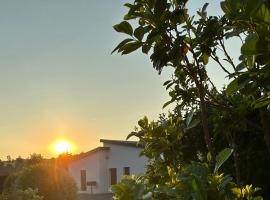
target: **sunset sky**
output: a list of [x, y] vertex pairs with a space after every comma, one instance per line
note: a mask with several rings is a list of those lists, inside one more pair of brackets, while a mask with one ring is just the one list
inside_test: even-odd
[[[162, 106], [169, 98], [165, 89], [162, 85], [169, 75], [168, 71], [159, 76], [152, 67], [148, 57], [139, 52], [128, 56], [110, 55], [111, 51], [124, 36], [113, 31], [112, 26], [120, 21], [126, 10], [122, 5], [127, 1], [113, 0], [14, 0], [0, 2], [0, 24], [1, 28], [0, 43], [0, 159], [5, 160], [7, 155], [11, 155], [12, 159], [18, 156], [26, 157], [35, 152], [47, 157], [55, 156], [50, 149], [51, 144], [61, 138], [68, 140], [75, 144], [75, 148], [72, 153], [87, 151], [98, 145], [101, 138], [112, 139], [125, 139], [128, 133], [132, 131], [138, 120], [145, 115], [154, 120], [162, 110]], [[210, 9], [212, 14], [221, 14], [217, 0], [211, 0]], [[220, 84], [217, 80], [223, 80], [223, 75], [214, 68], [210, 70], [210, 74], [215, 75], [214, 81]], [[196, 0], [196, 4], [190, 4], [193, 10], [197, 10], [205, 2]]]

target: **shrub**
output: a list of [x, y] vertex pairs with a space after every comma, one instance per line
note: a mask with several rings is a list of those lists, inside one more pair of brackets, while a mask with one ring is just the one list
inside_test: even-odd
[[71, 178], [66, 170], [59, 168], [54, 165], [50, 164], [41, 164], [29, 166], [18, 172], [10, 175], [7, 179], [4, 186], [4, 192], [8, 193], [19, 190], [25, 190], [29, 188], [38, 188], [38, 194], [42, 196], [47, 200], [75, 200], [77, 196], [77, 190], [76, 185], [73, 179]]
[[191, 164], [182, 165], [178, 171], [176, 171], [168, 166], [166, 172], [168, 176], [169, 177], [165, 183], [159, 184], [150, 184], [146, 175], [136, 180], [133, 176], [129, 178], [128, 177], [124, 177], [119, 184], [113, 186], [114, 196], [114, 200], [160, 200], [158, 199], [167, 200], [262, 200], [262, 196], [256, 196], [255, 192], [259, 190], [251, 185], [247, 185], [241, 189], [233, 182], [233, 178], [218, 171], [224, 162], [230, 157], [232, 150], [230, 149], [225, 149], [218, 154], [214, 170], [211, 170], [211, 166], [209, 164], [201, 162], [191, 162]]
[[11, 192], [5, 193], [4, 193], [0, 196], [0, 200], [44, 200], [44, 198], [38, 195], [38, 190], [36, 189], [29, 188], [25, 190], [15, 190]]

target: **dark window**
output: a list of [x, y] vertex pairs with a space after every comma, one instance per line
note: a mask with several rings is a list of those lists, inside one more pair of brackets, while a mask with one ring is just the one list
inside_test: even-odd
[[130, 167], [124, 167], [123, 172], [124, 175], [130, 175]]
[[110, 185], [113, 185], [117, 183], [117, 169], [115, 168], [110, 168]]
[[86, 191], [86, 170], [81, 170], [81, 189], [82, 191]]

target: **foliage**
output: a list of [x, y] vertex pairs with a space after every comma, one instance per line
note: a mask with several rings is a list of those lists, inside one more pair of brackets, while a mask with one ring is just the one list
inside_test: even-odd
[[[200, 200], [222, 200], [226, 199], [235, 200], [262, 200], [262, 197], [254, 195], [259, 189], [251, 187], [253, 185], [247, 185], [241, 189], [237, 187], [235, 183], [232, 182], [232, 178], [228, 175], [225, 176], [223, 173], [211, 172], [209, 166], [205, 163], [192, 162], [191, 164], [182, 166], [180, 171], [177, 173], [170, 168], [167, 169], [170, 179], [165, 183], [161, 185], [153, 185], [149, 184], [148, 180], [143, 178], [139, 179], [124, 177], [119, 184], [113, 186], [113, 190], [115, 193], [114, 199], [119, 200], [128, 200], [159, 199], [170, 200], [174, 199], [185, 200], [193, 199]], [[227, 149], [219, 153], [216, 165], [219, 165], [225, 161], [231, 153], [231, 150]]]
[[16, 190], [11, 192], [5, 193], [4, 192], [1, 196], [0, 194], [0, 200], [43, 200], [44, 198], [38, 195], [38, 191], [37, 189], [27, 188], [29, 189], [21, 190]]
[[21, 190], [25, 190], [28, 188], [38, 188], [38, 194], [42, 196], [47, 200], [75, 200], [77, 195], [76, 185], [72, 178], [68, 174], [68, 172], [63, 169], [57, 167], [57, 166], [50, 164], [38, 164], [27, 167], [20, 171], [10, 175], [7, 179], [4, 186], [4, 192], [12, 193], [14, 191]]
[[116, 195], [113, 198], [113, 199], [118, 200], [122, 200], [141, 199], [149, 199], [152, 195], [150, 194], [152, 193], [148, 191], [146, 183], [145, 185], [142, 180], [138, 179], [136, 181], [135, 176], [127, 177], [129, 176], [123, 176], [120, 183], [112, 186], [112, 189]]
[[268, 1], [256, 0], [239, 0], [235, 1], [229, 0], [225, 1], [221, 2], [221, 6], [229, 22], [228, 27], [231, 31], [231, 33], [237, 33], [236, 35], [244, 34], [247, 35], [241, 49], [242, 54], [240, 58], [241, 62], [238, 66], [240, 67], [232, 77], [234, 78], [228, 86], [226, 90], [228, 95], [238, 92], [246, 96], [252, 96], [254, 108], [259, 108], [261, 122], [264, 132], [264, 138], [270, 154], [270, 138], [269, 113], [266, 109], [266, 105], [270, 110], [270, 88], [269, 84], [270, 80], [270, 61], [269, 57], [270, 53], [269, 48], [270, 43], [269, 37], [270, 29], [270, 6]]
[[[129, 9], [122, 22], [113, 26], [116, 31], [128, 35], [113, 51], [125, 55], [141, 49], [143, 53], [149, 54], [154, 67], [160, 74], [164, 67], [172, 67], [174, 71], [172, 78], [164, 83], [171, 99], [163, 105], [165, 107], [172, 103], [176, 104], [175, 109], [166, 116], [162, 114], [157, 122], [150, 122], [146, 117], [138, 122], [139, 127], [127, 137], [136, 136], [145, 148], [140, 155], [147, 156], [150, 160], [143, 182], [140, 180], [141, 187], [153, 193], [153, 197], [157, 198], [153, 192], [157, 189], [160, 195], [158, 199], [170, 199], [167, 192], [160, 192], [166, 186], [170, 191], [173, 187], [172, 182], [171, 171], [179, 177], [186, 173], [182, 170], [188, 166], [197, 165], [207, 165], [208, 175], [195, 181], [193, 188], [200, 181], [204, 183], [203, 195], [193, 196], [192, 199], [203, 199], [208, 192], [209, 177], [222, 176], [217, 170], [223, 170], [227, 173], [231, 173], [236, 180], [237, 189], [226, 191], [227, 196], [233, 191], [234, 199], [252, 199], [253, 192], [249, 184], [253, 182], [264, 188], [263, 193], [265, 197], [270, 198], [270, 194], [267, 190], [270, 186], [268, 169], [270, 165], [270, 114], [266, 107], [270, 110], [269, 84], [270, 80], [269, 28], [270, 22], [270, 5], [268, 1], [256, 0], [225, 0], [221, 2], [221, 7], [224, 12], [224, 16], [208, 16], [207, 11], [207, 3], [197, 12], [197, 16], [190, 16], [186, 5], [187, 1], [175, 0], [134, 0], [134, 2], [124, 4]], [[207, 74], [207, 66], [214, 63], [223, 70], [231, 81], [223, 90], [218, 90]], [[243, 43], [239, 48], [241, 55], [238, 63], [235, 62], [225, 46], [225, 41], [238, 37]], [[230, 146], [234, 151], [227, 148], [227, 153], [232, 153], [232, 158], [220, 169], [223, 162], [215, 152]], [[232, 197], [225, 197], [219, 192], [212, 199], [232, 199]], [[181, 193], [192, 193], [190, 184]], [[179, 198], [189, 199], [192, 197], [183, 197]], [[188, 176], [194, 177], [191, 172]], [[241, 185], [247, 185], [241, 189]]]
[[27, 166], [32, 165], [38, 164], [44, 161], [44, 159], [41, 154], [38, 154], [34, 153], [29, 156], [31, 157], [26, 160], [26, 165], [29, 165]]
[[270, 104], [270, 99], [269, 95], [270, 89], [269, 85], [270, 77], [270, 61], [269, 57], [270, 53], [269, 49], [270, 41], [269, 43], [270, 25], [270, 9], [269, 2], [257, 0], [258, 1], [247, 0], [249, 1], [237, 0], [239, 1], [226, 0], [221, 3], [221, 7], [225, 13], [225, 15], [230, 21], [230, 28], [233, 32], [237, 32], [238, 34], [245, 33], [247, 36], [241, 48], [242, 55], [240, 64], [246, 69], [244, 72], [237, 72], [237, 77], [232, 81], [228, 87], [227, 92], [229, 94], [238, 90], [247, 95], [260, 93], [262, 97], [257, 98], [254, 103], [255, 107], [261, 107]]

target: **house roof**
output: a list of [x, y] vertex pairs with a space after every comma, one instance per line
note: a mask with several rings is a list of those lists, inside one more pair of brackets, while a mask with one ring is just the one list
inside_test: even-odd
[[[116, 140], [100, 139], [100, 142], [110, 144], [114, 144], [118, 145], [134, 147], [140, 148], [144, 147], [141, 145], [137, 143], [139, 142], [134, 141]], [[89, 151], [84, 153], [85, 152], [75, 155], [72, 156], [72, 161], [75, 161], [83, 159], [97, 152], [101, 151], [105, 151], [110, 150], [110, 147], [102, 146], [104, 147], [98, 147], [93, 149]]]
[[77, 155], [73, 155], [73, 160], [72, 158], [73, 162], [75, 160], [79, 160], [84, 158], [97, 152], [101, 151], [105, 151], [110, 149], [110, 147], [98, 147], [96, 148], [91, 150], [87, 152], [78, 154]]
[[125, 146], [137, 147], [142, 148], [143, 146], [136, 141], [132, 141], [120, 140], [112, 140], [104, 139], [100, 139], [100, 142], [109, 144], [113, 144]]

